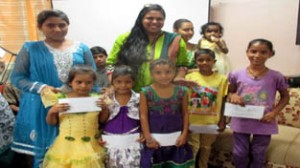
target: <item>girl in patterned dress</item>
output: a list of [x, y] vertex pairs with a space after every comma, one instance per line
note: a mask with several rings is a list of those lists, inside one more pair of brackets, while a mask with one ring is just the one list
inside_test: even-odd
[[[102, 122], [105, 115], [96, 111], [91, 111], [76, 113], [63, 113], [71, 108], [68, 103], [55, 103], [49, 110], [46, 120], [49, 125], [54, 125], [59, 124], [59, 134], [45, 155], [43, 166], [45, 168], [103, 168], [104, 166], [103, 162], [104, 156], [104, 148], [98, 143], [99, 133], [99, 128], [98, 121]], [[91, 67], [82, 65], [83, 66], [74, 66], [71, 70], [67, 82], [70, 87], [71, 87], [72, 91], [65, 94], [58, 94], [57, 97], [74, 98], [83, 98], [90, 97], [93, 86], [96, 79], [96, 73]], [[50, 94], [44, 93], [42, 99], [44, 104], [47, 105], [46, 101]]]
[[[187, 92], [187, 88], [175, 85], [172, 82], [175, 75], [175, 67], [170, 60], [163, 59], [158, 59], [151, 62], [150, 69], [151, 75], [154, 80], [152, 85], [142, 88], [140, 96], [140, 111], [142, 131], [145, 138], [145, 143], [144, 148], [142, 151], [141, 167], [145, 168], [156, 167], [154, 168], [167, 167], [186, 168], [193, 167], [193, 157], [191, 148], [187, 144], [188, 131]], [[153, 138], [153, 133], [157, 134], [166, 135], [177, 132], [181, 132], [179, 137], [176, 140], [176, 144], [169, 146], [161, 146], [157, 139]]]
[[140, 154], [141, 146], [139, 142], [140, 125], [139, 114], [139, 94], [132, 90], [134, 85], [135, 77], [133, 70], [128, 66], [126, 65], [116, 66], [116, 67], [112, 74], [112, 85], [114, 90], [112, 96], [112, 103], [108, 104], [104, 101], [101, 102], [103, 113], [107, 113], [109, 117], [103, 128], [103, 139], [104, 135], [109, 136], [115, 138], [118, 142], [123, 141], [119, 138], [132, 137], [132, 141], [127, 143], [125, 148], [117, 145], [110, 145], [109, 142], [106, 142], [107, 152], [106, 166], [110, 168], [140, 168]]

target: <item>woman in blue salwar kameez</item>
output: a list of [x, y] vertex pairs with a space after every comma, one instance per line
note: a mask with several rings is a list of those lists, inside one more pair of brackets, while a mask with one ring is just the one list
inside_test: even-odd
[[16, 87], [22, 91], [20, 99], [20, 109], [17, 116], [12, 147], [14, 151], [30, 155], [34, 155], [34, 167], [38, 167], [42, 161], [46, 151], [51, 144], [58, 133], [57, 126], [51, 126], [46, 123], [46, 117], [48, 110], [42, 105], [40, 94], [45, 88], [49, 88], [55, 92], [66, 82], [68, 72], [73, 65], [80, 64], [85, 64], [93, 66], [95, 69], [95, 63], [88, 47], [82, 43], [66, 39], [65, 37], [68, 31], [69, 20], [66, 14], [61, 11], [55, 10], [44, 10], [38, 16], [38, 28], [45, 36], [45, 40], [33, 42], [25, 42], [17, 57], [11, 77], [11, 81]]

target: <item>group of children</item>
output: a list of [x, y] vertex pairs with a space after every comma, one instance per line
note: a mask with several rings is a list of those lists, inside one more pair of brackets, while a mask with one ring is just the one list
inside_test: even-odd
[[[100, 47], [91, 48], [97, 68], [97, 73], [91, 67], [82, 65], [74, 66], [69, 73], [66, 84], [73, 90], [66, 93], [55, 94], [55, 100], [49, 110], [46, 120], [48, 124], [53, 125], [59, 124], [59, 134], [45, 155], [42, 167], [48, 168], [59, 167], [97, 168], [103, 167], [128, 168], [141, 167], [145, 168], [156, 167], [195, 167], [195, 159], [201, 168], [207, 167], [211, 146], [218, 134], [210, 134], [190, 132], [189, 125], [205, 125], [214, 124], [218, 126], [218, 131], [224, 131], [226, 123], [223, 114], [224, 104], [228, 95], [227, 101], [235, 104], [265, 106], [265, 114], [261, 120], [238, 118], [232, 118], [230, 126], [233, 131], [233, 159], [236, 167], [263, 167], [266, 150], [271, 140], [271, 134], [278, 133], [275, 117], [288, 102], [287, 84], [283, 75], [266, 67], [266, 61], [274, 55], [273, 45], [270, 41], [263, 39], [256, 39], [250, 42], [247, 48], [246, 54], [250, 62], [248, 67], [240, 71], [230, 72], [229, 63], [227, 57], [228, 49], [225, 42], [222, 38], [223, 28], [219, 23], [208, 23], [201, 27], [202, 38], [197, 45], [188, 43], [194, 32], [191, 22], [187, 20], [180, 20], [174, 24], [174, 31], [181, 34], [187, 45], [189, 61], [189, 71], [184, 80], [194, 83], [188, 87], [174, 84], [173, 80], [176, 74], [176, 67], [170, 60], [164, 59], [153, 60], [150, 65], [150, 72], [154, 82], [149, 86], [143, 87], [140, 93], [134, 92], [135, 75], [131, 67], [125, 65], [117, 66], [108, 80], [105, 64], [107, 55], [106, 51]], [[101, 107], [101, 111], [89, 111], [82, 113], [63, 113], [71, 108], [68, 103], [58, 103], [60, 98], [85, 98], [94, 96], [99, 97], [95, 103]], [[136, 142], [140, 145], [129, 145], [122, 147], [110, 146], [101, 135], [112, 136], [116, 138], [136, 137], [130, 140]], [[179, 133], [173, 145], [162, 145], [159, 136], [168, 136], [179, 131]], [[104, 88], [100, 95], [91, 94], [95, 83]], [[275, 96], [277, 90], [280, 94], [280, 101], [275, 106]], [[42, 94], [44, 100], [48, 98], [46, 94]]]
[[[105, 95], [110, 99], [109, 103], [104, 97], [99, 98], [96, 104], [102, 108], [101, 112], [95, 113], [90, 112], [75, 114], [64, 114], [63, 112], [71, 108], [67, 103], [57, 104], [55, 100], [47, 116], [47, 123], [53, 125], [60, 123], [59, 134], [55, 141], [46, 154], [43, 163], [43, 167], [67, 167], [71, 166], [78, 167], [118, 167], [158, 167], [167, 166], [192, 167], [194, 163], [193, 160], [192, 152], [187, 143], [188, 135], [187, 88], [171, 84], [176, 73], [175, 67], [169, 60], [159, 59], [152, 62], [150, 67], [154, 82], [151, 86], [143, 88], [140, 95], [132, 90], [135, 82], [135, 76], [133, 70], [128, 66], [124, 65], [116, 67], [112, 74], [111, 84], [114, 89], [112, 95]], [[57, 93], [57, 98], [89, 97], [96, 81], [96, 74], [89, 66], [74, 66], [70, 72], [67, 83], [73, 90], [63, 95]], [[102, 124], [102, 135], [129, 135], [138, 134], [139, 138], [134, 140], [142, 143], [137, 146], [129, 146], [125, 148], [108, 147], [104, 152], [104, 147], [107, 142], [101, 139], [99, 135], [98, 122]], [[158, 141], [151, 137], [151, 133], [171, 133], [176, 131], [182, 131], [174, 146], [161, 147]], [[170, 105], [167, 110], [166, 105]], [[46, 94], [41, 94], [46, 97], [47, 100]]]
[[[186, 74], [186, 80], [198, 83], [189, 87], [174, 85], [173, 80], [177, 70], [171, 61], [164, 59], [158, 59], [151, 62], [150, 69], [153, 82], [150, 86], [143, 87], [140, 94], [133, 91], [135, 77], [131, 67], [124, 65], [116, 67], [112, 75], [111, 84], [113, 88], [113, 92], [98, 99], [97, 104], [103, 110], [99, 113], [64, 114], [62, 113], [70, 108], [67, 104], [55, 104], [49, 111], [47, 118], [48, 124], [55, 124], [60, 123], [60, 133], [52, 146], [47, 152], [43, 163], [43, 167], [67, 167], [74, 164], [78, 167], [137, 167], [194, 167], [196, 159], [201, 168], [207, 166], [212, 143], [216, 140], [217, 134], [209, 134], [189, 132], [189, 125], [204, 125], [215, 124], [219, 126], [219, 131], [224, 130], [226, 124], [223, 114], [225, 98], [228, 92], [228, 102], [243, 105], [261, 105], [266, 107], [265, 114], [261, 120], [231, 118], [231, 127], [234, 132], [233, 158], [236, 167], [246, 167], [250, 165], [254, 167], [263, 167], [265, 153], [271, 138], [271, 134], [277, 133], [275, 117], [288, 101], [287, 86], [284, 76], [278, 72], [267, 68], [265, 62], [274, 55], [273, 47], [270, 41], [262, 39], [255, 39], [249, 43], [246, 53], [250, 62], [249, 66], [243, 70], [229, 73], [229, 84], [226, 76], [219, 73], [214, 68], [217, 61], [216, 53], [209, 49], [195, 49], [193, 62], [198, 69]], [[73, 91], [62, 96], [67, 98], [78, 97], [90, 97], [93, 86], [97, 79], [95, 71], [84, 66], [76, 66], [70, 73], [68, 83]], [[128, 146], [124, 148], [107, 147], [106, 142], [102, 140], [98, 127], [98, 121], [102, 124], [102, 135], [118, 135], [122, 136], [133, 135], [139, 135], [133, 140], [141, 144], [137, 146]], [[170, 134], [180, 131], [175, 144], [171, 146], [161, 146], [159, 140], [154, 138], [154, 134]], [[105, 64], [106, 52], [95, 46], [92, 50], [97, 65], [101, 72], [105, 72]], [[280, 91], [281, 98], [275, 107], [274, 105], [276, 91]], [[222, 52], [229, 52], [224, 46]], [[221, 30], [211, 30], [219, 32]]]
[[[266, 61], [275, 54], [272, 42], [265, 39], [255, 39], [249, 42], [246, 52], [246, 54], [250, 63], [248, 67], [242, 70], [231, 72], [229, 60], [226, 55], [229, 52], [225, 42], [222, 38], [223, 32], [223, 28], [220, 23], [212, 22], [203, 25], [200, 32], [203, 36], [196, 45], [188, 42], [193, 36], [194, 32], [192, 21], [184, 19], [178, 19], [173, 26], [174, 32], [180, 33], [187, 44], [188, 58], [192, 55], [195, 56], [190, 59], [190, 74], [186, 75], [186, 79], [197, 82], [199, 86], [190, 88], [191, 92], [189, 99], [189, 110], [190, 124], [203, 125], [218, 124], [220, 130], [224, 130], [225, 120], [223, 116], [224, 103], [226, 99], [230, 103], [242, 105], [253, 105], [265, 107], [264, 114], [261, 120], [233, 117], [231, 119], [230, 126], [233, 131], [233, 157], [234, 165], [239, 168], [246, 167], [264, 167], [266, 151], [271, 139], [271, 135], [278, 133], [278, 129], [275, 118], [285, 105], [288, 103], [289, 97], [287, 90], [287, 82], [284, 76], [280, 73], [266, 67]], [[194, 134], [192, 131], [189, 137], [189, 143], [193, 148], [194, 158], [199, 157], [199, 167], [207, 167], [207, 163], [210, 152], [211, 145], [216, 139], [216, 135], [212, 134]], [[275, 105], [275, 98], [277, 90], [280, 95], [280, 99]], [[197, 65], [198, 72], [194, 72], [194, 65]]]

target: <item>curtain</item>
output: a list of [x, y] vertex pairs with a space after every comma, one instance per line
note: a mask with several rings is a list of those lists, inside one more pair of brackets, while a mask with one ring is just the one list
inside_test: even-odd
[[11, 68], [12, 70], [12, 64], [15, 59], [15, 57], [10, 54], [9, 51], [13, 53], [18, 53], [22, 45], [25, 41], [29, 41], [38, 40], [42, 38], [42, 34], [38, 30], [36, 21], [36, 17], [39, 12], [45, 9], [51, 9], [52, 4], [51, 0], [1, 0], [0, 3], [0, 46], [7, 50], [6, 54], [4, 56], [1, 60], [5, 62], [6, 66], [5, 70], [1, 73], [0, 78], [0, 82], [5, 83], [9, 77]]

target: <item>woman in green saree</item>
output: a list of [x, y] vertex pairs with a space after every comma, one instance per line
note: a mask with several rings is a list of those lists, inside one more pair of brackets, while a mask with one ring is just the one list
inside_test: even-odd
[[107, 59], [108, 70], [112, 73], [114, 66], [121, 65], [125, 64], [130, 66], [134, 71], [136, 75], [137, 79], [134, 87], [135, 92], [139, 92], [142, 87], [150, 85], [152, 81], [150, 74], [149, 66], [151, 61], [160, 58], [170, 59], [177, 67], [177, 75], [174, 80], [183, 81], [187, 68], [188, 61], [186, 57], [186, 45], [183, 39], [179, 35], [172, 33], [167, 32], [162, 30], [164, 23], [166, 15], [164, 9], [160, 5], [156, 4], [150, 4], [145, 6], [140, 12], [136, 20], [135, 24], [131, 30], [131, 32], [120, 35], [116, 40], [110, 53]]

